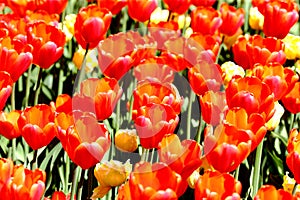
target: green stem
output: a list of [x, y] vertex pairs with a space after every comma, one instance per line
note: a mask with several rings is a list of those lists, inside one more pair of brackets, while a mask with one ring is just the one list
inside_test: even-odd
[[191, 118], [192, 112], [192, 105], [195, 98], [195, 92], [194, 94], [193, 90], [190, 90], [189, 102], [188, 103], [187, 118], [187, 130], [186, 128], [187, 134], [187, 139], [191, 139], [191, 120], [192, 116]]
[[151, 158], [150, 163], [153, 163], [154, 156], [155, 152], [155, 148], [153, 148], [151, 154]]
[[65, 159], [66, 163], [65, 165], [66, 169], [65, 174], [65, 181], [66, 185], [65, 183], [65, 188], [63, 188], [64, 192], [67, 193], [68, 193], [69, 189], [68, 191], [68, 186], [67, 186], [69, 182], [70, 168], [70, 160], [66, 152], [64, 152]]
[[253, 185], [252, 197], [253, 197], [257, 194], [258, 190], [259, 189], [261, 184], [260, 183], [260, 176], [261, 160], [263, 149], [263, 141], [261, 141], [261, 142], [258, 146], [256, 150], [255, 160], [254, 171], [252, 186]]
[[295, 183], [292, 193], [293, 196], [295, 196], [297, 191], [297, 187], [298, 185], [299, 184]]
[[236, 180], [238, 180], [239, 176], [240, 166], [240, 164], [235, 171], [235, 175], [234, 175]]
[[16, 149], [16, 138], [12, 139], [12, 153], [11, 157], [13, 161], [15, 161]]
[[75, 199], [74, 197], [77, 191], [78, 181], [78, 180], [80, 177], [81, 172], [81, 168], [78, 166], [77, 165], [73, 175], [72, 185], [71, 194], [71, 198], [69, 199]]
[[78, 188], [78, 192], [77, 199], [82, 199], [82, 194], [84, 181], [84, 177], [86, 170], [82, 170], [81, 173], [80, 182], [79, 180]]
[[37, 164], [38, 160], [37, 162], [38, 156], [38, 150], [33, 150], [34, 152], [34, 154], [32, 162], [33, 162], [32, 165], [32, 170], [39, 168], [38, 167], [38, 162]]
[[84, 55], [80, 70], [78, 70], [78, 78], [75, 83], [74, 86], [74, 91], [72, 92], [76, 93], [74, 92], [79, 92], [80, 88], [80, 85], [83, 80], [84, 80], [85, 68], [86, 63], [86, 59], [88, 52], [89, 44], [87, 44], [86, 50]]
[[94, 169], [96, 167], [91, 167], [88, 171], [88, 182], [87, 180], [88, 184], [87, 193], [88, 193], [88, 197], [92, 196], [93, 190], [93, 185]]
[[35, 94], [34, 101], [34, 105], [37, 105], [38, 103], [40, 91], [42, 83], [42, 71], [44, 70], [40, 69], [39, 70], [39, 71], [37, 83], [35, 87]]
[[124, 32], [124, 34], [127, 30], [127, 22], [129, 17], [128, 16], [127, 12], [127, 8], [124, 8], [122, 14], [123, 14], [122, 25], [122, 32]]
[[12, 111], [15, 110], [15, 82], [12, 87], [11, 96], [11, 109]]
[[195, 140], [196, 140], [199, 145], [201, 141], [200, 142], [201, 138], [201, 134], [202, 128], [201, 129], [202, 124], [202, 120], [201, 107], [199, 102], [199, 98], [201, 97], [197, 96], [197, 98], [199, 105], [199, 116], [200, 114], [199, 119], [199, 124], [197, 130], [197, 134], [195, 138]]
[[62, 94], [63, 90], [64, 75], [64, 73], [62, 69], [60, 69], [59, 71], [59, 75], [58, 90], [58, 95]]
[[31, 77], [32, 66], [31, 64], [28, 70], [26, 82], [25, 98], [25, 102], [24, 103], [25, 107], [28, 107], [29, 98], [30, 88], [30, 83], [31, 79], [30, 81]]

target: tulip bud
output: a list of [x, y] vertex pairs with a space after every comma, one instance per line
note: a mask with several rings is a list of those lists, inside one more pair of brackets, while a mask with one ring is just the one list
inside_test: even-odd
[[136, 132], [136, 130], [135, 130], [121, 129], [123, 130], [118, 130], [115, 136], [115, 144], [118, 149], [122, 151], [131, 152], [133, 152], [137, 149], [138, 145], [138, 140]]

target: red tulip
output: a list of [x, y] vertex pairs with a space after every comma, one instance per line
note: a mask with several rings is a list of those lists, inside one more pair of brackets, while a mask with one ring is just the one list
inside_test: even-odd
[[282, 189], [276, 189], [275, 186], [271, 185], [263, 185], [258, 191], [255, 197], [254, 196], [254, 200], [292, 200], [297, 198], [293, 198], [292, 194]]
[[12, 90], [13, 82], [11, 78], [10, 79], [10, 74], [4, 71], [0, 71], [0, 103], [0, 110], [2, 110], [5, 106], [7, 100], [10, 95]]
[[46, 11], [50, 14], [61, 14], [67, 6], [68, 0], [36, 0], [35, 2], [37, 9], [41, 10], [45, 10]]
[[180, 15], [181, 14], [185, 13], [185, 11], [186, 13], [191, 4], [191, 0], [163, 0], [166, 5], [167, 5], [167, 9]]
[[287, 148], [288, 154], [286, 158], [286, 162], [289, 168], [293, 174], [294, 176], [294, 178], [299, 185], [300, 182], [300, 173], [299, 169], [300, 159], [300, 153], [299, 149], [300, 145], [300, 139], [299, 141], [300, 135], [297, 129], [296, 130], [295, 128], [291, 130], [289, 136]]
[[17, 138], [17, 137], [21, 136], [21, 132], [19, 129], [17, 122], [19, 117], [21, 113], [21, 111], [17, 110], [15, 110], [8, 113], [6, 113], [2, 111], [0, 111], [0, 134], [9, 139]]
[[285, 108], [292, 113], [294, 113], [295, 114], [300, 112], [300, 82], [296, 82], [294, 86], [290, 92], [281, 99]]
[[222, 23], [221, 13], [213, 8], [211, 7], [201, 7], [201, 6], [191, 11], [191, 28], [192, 28], [194, 32], [199, 32], [203, 34], [204, 35], [214, 35], [218, 30]]
[[28, 107], [23, 110], [18, 120], [18, 125], [22, 135], [25, 140], [29, 145], [32, 149], [36, 150], [40, 148], [49, 144], [55, 136], [57, 133], [57, 129], [54, 123], [54, 112], [51, 107], [45, 104], [39, 104], [32, 107]]
[[283, 67], [281, 64], [277, 63], [270, 63], [266, 65], [256, 64], [252, 70], [253, 71], [253, 75], [259, 78], [260, 79], [269, 86], [274, 95], [274, 101], [275, 101], [279, 100], [289, 92], [293, 87], [297, 81], [298, 81], [299, 77], [291, 68]]
[[128, 15], [133, 19], [140, 22], [144, 22], [150, 19], [150, 16], [153, 11], [157, 8], [158, 4], [157, 0], [128, 0]]
[[162, 104], [155, 104], [151, 103], [141, 107], [137, 111], [137, 116], [134, 120], [134, 122], [140, 142], [143, 147], [148, 149], [153, 148], [157, 148], [159, 143], [163, 138], [165, 134], [173, 133], [179, 121], [179, 118], [174, 111], [170, 105]]
[[[71, 197], [70, 193], [66, 195], [64, 192], [60, 191], [55, 191], [52, 195], [52, 197], [50, 198], [46, 198], [46, 196], [44, 200], [70, 200], [70, 195]], [[75, 194], [74, 199], [76, 199], [76, 195]]]
[[97, 0], [97, 3], [100, 8], [105, 8], [109, 10], [113, 15], [115, 15], [119, 13], [123, 7], [127, 5], [127, 1], [129, 0]]
[[43, 21], [39, 21], [29, 25], [27, 32], [27, 37], [28, 43], [32, 45], [33, 47], [33, 53], [32, 51], [33, 59], [33, 63], [38, 65], [42, 68], [46, 69], [48, 68], [53, 64], [62, 56], [65, 42], [65, 34], [59, 29], [54, 26], [48, 25], [44, 22]]
[[202, 152], [201, 151], [201, 147], [195, 140], [191, 140], [187, 139], [182, 141], [180, 141], [179, 137], [175, 134], [168, 134], [170, 135], [165, 135], [159, 145], [159, 151], [160, 161], [166, 163], [172, 169], [177, 173], [181, 175], [182, 180], [186, 180], [195, 170], [199, 168], [202, 162], [201, 157]]
[[22, 0], [24, 1], [16, 0], [7, 0], [7, 5], [13, 12], [15, 14], [21, 17], [25, 17], [27, 12], [28, 11], [32, 11], [36, 9], [35, 1], [33, 0]]
[[64, 149], [67, 153], [72, 161], [83, 169], [87, 169], [95, 165], [102, 160], [104, 155], [110, 146], [110, 139], [108, 131], [103, 123], [98, 123], [97, 119], [94, 116], [85, 114], [79, 117], [75, 117], [75, 124], [69, 127], [66, 132], [60, 131], [57, 136], [62, 143]]
[[243, 8], [238, 8], [238, 9], [233, 6], [231, 6], [227, 3], [222, 3], [220, 7], [220, 11], [222, 20], [223, 21], [222, 24], [219, 29], [220, 32], [228, 36], [233, 36], [243, 24], [244, 22], [244, 18], [245, 12]]
[[217, 0], [191, 0], [191, 3], [194, 5], [198, 7], [199, 6], [207, 6], [205, 7], [213, 6], [216, 1]]
[[[182, 181], [180, 175], [171, 170], [165, 163], [157, 163], [151, 164], [147, 162], [140, 162], [135, 165], [134, 170], [130, 175], [128, 182], [125, 183], [125, 185], [120, 187], [119, 191], [118, 200], [124, 199], [128, 200], [143, 199], [155, 199], [174, 200], [178, 199], [177, 192], [180, 188], [180, 185]], [[120, 194], [124, 194], [123, 198]]]
[[239, 181], [235, 180], [233, 176], [231, 174], [225, 173], [221, 173], [217, 171], [216, 171], [206, 170], [203, 175], [201, 175], [197, 181], [195, 188], [195, 199], [206, 199], [210, 200], [217, 199], [240, 199], [241, 188], [241, 184]]
[[81, 46], [84, 49], [92, 49], [96, 47], [102, 39], [104, 39], [107, 31], [108, 31], [111, 22], [112, 16], [112, 14], [108, 10], [104, 8], [99, 8], [97, 5], [91, 4], [86, 7], [81, 8], [78, 13], [76, 19], [74, 26], [75, 31], [74, 35], [77, 41]]
[[276, 38], [282, 39], [287, 35], [294, 24], [298, 21], [299, 17], [297, 4], [294, 1], [295, 6], [291, 6], [289, 2], [278, 0], [272, 0], [274, 1], [266, 2], [265, 4], [264, 11], [263, 16], [264, 14], [264, 21], [263, 30], [265, 35], [269, 37], [278, 37]]
[[[80, 92], [79, 94], [75, 94], [73, 98], [73, 109], [82, 111], [95, 113], [98, 120], [102, 121], [110, 117], [114, 109], [116, 104], [120, 98], [122, 93], [122, 90], [118, 84], [117, 80], [113, 78], [104, 77], [100, 79], [96, 78], [90, 78], [86, 80], [81, 83]], [[82, 98], [82, 100], [87, 100], [86, 103], [80, 104], [81, 100], [76, 98], [77, 97]]]
[[234, 57], [234, 61], [245, 69], [253, 68], [254, 65], [258, 63], [265, 65], [272, 62], [277, 62], [281, 64], [285, 64], [286, 58], [283, 48], [284, 46], [282, 41], [272, 37], [263, 38], [263, 37], [259, 35], [255, 35], [251, 36], [247, 35], [245, 36], [240, 36], [234, 44], [233, 43], [232, 49]]

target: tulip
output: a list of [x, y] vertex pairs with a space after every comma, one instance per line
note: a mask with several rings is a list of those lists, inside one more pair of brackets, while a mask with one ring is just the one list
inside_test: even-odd
[[133, 172], [131, 172], [128, 182], [126, 182], [124, 186], [120, 187], [118, 194], [118, 199], [126, 199], [130, 200], [139, 199], [157, 199], [174, 200], [178, 199], [177, 192], [180, 188], [179, 188], [182, 181], [180, 175], [170, 169], [171, 168], [162, 162], [151, 164], [147, 162], [140, 162], [135, 165]]
[[300, 82], [296, 82], [294, 86], [291, 91], [287, 94], [281, 99], [284, 106], [288, 111], [295, 114], [300, 112]]
[[99, 43], [101, 40], [105, 38], [105, 35], [109, 28], [111, 22], [112, 16], [112, 14], [107, 9], [103, 8], [100, 8], [96, 5], [92, 4], [85, 7], [81, 8], [78, 13], [76, 19], [76, 23], [75, 21], [74, 28], [75, 32], [74, 35], [77, 41], [81, 46], [84, 49], [92, 49], [96, 47]]
[[94, 174], [97, 180], [100, 185], [94, 189], [93, 193], [92, 198], [101, 198], [106, 195], [111, 188], [119, 186], [125, 182], [129, 174], [132, 170], [132, 167], [128, 160], [127, 162], [123, 164], [118, 161], [112, 160], [109, 162], [103, 162], [102, 164], [98, 163], [95, 168], [94, 170]]
[[22, 1], [16, 0], [9, 0], [8, 2], [7, 0], [7, 5], [13, 12], [15, 14], [21, 17], [25, 17], [27, 13], [27, 11], [34, 11], [36, 8], [35, 1], [33, 0], [26, 0]]
[[0, 110], [2, 110], [5, 106], [7, 100], [11, 93], [13, 84], [13, 80], [11, 79], [10, 74], [4, 71], [0, 71], [0, 103]]
[[99, 123], [95, 117], [91, 115], [82, 115], [75, 118], [75, 124], [69, 127], [66, 132], [60, 131], [58, 132], [57, 136], [62, 143], [64, 149], [67, 153], [72, 161], [83, 169], [87, 169], [95, 165], [100, 161], [101, 161], [104, 155], [110, 146], [110, 139], [108, 131], [103, 123]]
[[217, 171], [206, 170], [203, 175], [200, 176], [196, 183], [195, 188], [195, 199], [240, 199], [241, 188], [241, 184], [239, 181], [235, 180], [233, 176], [231, 174], [225, 173], [221, 173]]
[[119, 129], [116, 133], [114, 139], [116, 147], [120, 150], [126, 152], [134, 152], [138, 147], [138, 138], [135, 130], [121, 129]]
[[[102, 121], [108, 118], [112, 113], [117, 102], [120, 98], [123, 90], [119, 86], [117, 80], [113, 78], [104, 77], [100, 79], [96, 78], [90, 78], [86, 80], [81, 83], [80, 92], [73, 97], [73, 109], [95, 113], [98, 120]], [[85, 101], [88, 103], [83, 103]]]
[[249, 13], [249, 24], [252, 29], [257, 30], [262, 30], [263, 28], [264, 21], [264, 17], [259, 11], [257, 7], [251, 7]]
[[[157, 0], [128, 0], [128, 15], [133, 19], [140, 22], [144, 22], [150, 19], [151, 13], [157, 8], [158, 4]], [[135, 12], [138, 10], [140, 12]]]
[[299, 185], [300, 182], [300, 174], [298, 168], [298, 167], [300, 163], [300, 157], [299, 146], [300, 144], [299, 139], [300, 135], [297, 129], [293, 128], [290, 132], [287, 147], [288, 154], [286, 158], [286, 162], [289, 168], [293, 174], [294, 176], [294, 178]]
[[40, 66], [41, 68], [46, 69], [47, 69], [53, 64], [62, 56], [65, 42], [65, 34], [60, 30], [54, 26], [48, 25], [44, 22], [43, 21], [39, 21], [29, 25], [28, 30], [27, 38], [29, 45], [30, 43], [33, 47], [32, 56], [33, 54], [33, 63]]
[[164, 2], [167, 6], [168, 10], [171, 10], [169, 11], [174, 12], [180, 15], [185, 13], [185, 11], [186, 13], [191, 4], [191, 0], [163, 0]]
[[2, 111], [0, 111], [0, 134], [9, 139], [17, 138], [17, 137], [21, 136], [21, 132], [19, 129], [17, 122], [19, 117], [21, 113], [21, 111], [17, 110], [15, 110], [8, 113], [6, 113]]
[[140, 142], [143, 147], [148, 149], [153, 148], [157, 148], [159, 143], [163, 138], [165, 134], [173, 133], [179, 121], [179, 118], [174, 111], [170, 105], [164, 104], [149, 104], [141, 107], [137, 112], [137, 116], [134, 122]]
[[170, 135], [165, 135], [159, 145], [159, 151], [160, 161], [166, 163], [173, 170], [177, 173], [181, 175], [182, 180], [186, 180], [197, 168], [199, 168], [202, 162], [201, 159], [201, 147], [195, 140], [191, 140], [187, 139], [181, 142], [179, 138], [176, 134], [168, 134]]
[[57, 129], [54, 123], [54, 112], [51, 107], [45, 104], [39, 104], [32, 107], [28, 107], [23, 110], [18, 120], [18, 125], [22, 135], [25, 140], [29, 145], [32, 149], [36, 150], [40, 148], [49, 144], [55, 136], [57, 133]]
[[[53, 191], [52, 198], [46, 198], [46, 196], [44, 200], [70, 200], [70, 195], [71, 197], [70, 193], [66, 195], [64, 192], [60, 191], [55, 191], [54, 193]], [[76, 195], [75, 194], [74, 199], [76, 199]]]
[[294, 199], [292, 195], [288, 192], [283, 190], [284, 189], [278, 189], [278, 190], [272, 185], [263, 185], [259, 190], [254, 198], [254, 200], [278, 200], [283, 199], [288, 200], [292, 200]]
[[243, 8], [239, 8], [237, 9], [233, 6], [231, 6], [227, 3], [222, 3], [220, 7], [220, 11], [222, 20], [223, 21], [221, 27], [220, 25], [219, 31], [223, 34], [227, 35], [228, 36], [233, 36], [243, 24], [244, 22], [244, 18], [245, 12]]
[[45, 10], [46, 11], [50, 14], [61, 14], [63, 12], [67, 5], [68, 1], [66, 0], [57, 0], [53, 1], [49, 0], [38, 0], [36, 1], [35, 1], [37, 9], [41, 10]]
[[109, 10], [113, 15], [115, 15], [119, 13], [123, 7], [127, 5], [127, 1], [129, 0], [97, 0], [97, 5], [101, 8], [105, 8]]
[[199, 32], [203, 34], [204, 35], [214, 35], [218, 30], [222, 24], [222, 22], [221, 13], [213, 8], [211, 7], [197, 7], [196, 9], [192, 10], [191, 15], [191, 28], [192, 28], [194, 32]]
[[259, 63], [263, 65], [273, 62], [277, 62], [281, 64], [284, 64], [286, 60], [286, 57], [284, 53], [283, 46], [284, 46], [282, 41], [273, 37], [268, 37], [264, 38], [259, 35], [254, 35], [252, 36], [246, 35], [239, 37], [235, 43], [233, 44], [232, 49], [234, 57], [234, 61], [245, 69], [253, 68], [255, 64]]
[[[282, 39], [287, 35], [294, 24], [298, 21], [299, 17], [297, 5], [298, 4], [294, 3], [294, 6], [289, 5], [289, 2], [288, 2], [277, 0], [276, 0], [266, 3], [265, 4], [264, 11], [263, 16], [264, 14], [264, 23], [263, 28], [264, 34], [268, 37], [277, 37], [278, 39]], [[276, 27], [281, 27], [279, 28]]]
[[216, 1], [217, 0], [191, 0], [191, 3], [196, 6], [198, 7], [201, 6], [210, 7], [208, 6], [213, 6]]
[[282, 40], [285, 46], [284, 51], [284, 52], [286, 55], [287, 59], [292, 60], [296, 60], [294, 59], [300, 58], [300, 52], [298, 51], [297, 51], [300, 45], [300, 36], [298, 36], [291, 34], [287, 34], [287, 36]]
[[221, 66], [222, 74], [223, 81], [226, 88], [231, 79], [236, 76], [244, 77], [245, 75], [245, 71], [241, 66], [237, 65], [234, 62], [230, 61], [226, 61], [228, 62], [224, 62]]

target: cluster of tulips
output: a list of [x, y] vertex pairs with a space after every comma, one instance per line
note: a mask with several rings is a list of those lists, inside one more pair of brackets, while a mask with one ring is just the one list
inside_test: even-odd
[[[177, 199], [300, 199], [300, 134], [300, 61], [299, 4], [292, 0], [217, 1], [213, 0], [100, 0], [96, 1], [38, 0], [0, 0], [0, 135], [0, 197], [6, 199], [95, 199], [100, 198], [125, 200], [144, 199], [170, 200]], [[271, 176], [279, 177], [272, 182]], [[279, 169], [276, 175], [273, 168]], [[270, 163], [269, 156], [275, 163]], [[271, 143], [272, 150], [267, 149]]]

